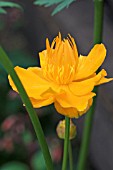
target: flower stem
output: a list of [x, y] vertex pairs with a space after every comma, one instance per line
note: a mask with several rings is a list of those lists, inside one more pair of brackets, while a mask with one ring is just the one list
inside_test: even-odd
[[13, 65], [9, 59], [7, 55], [2, 48], [1, 46], [0, 49], [0, 62], [3, 66], [7, 72], [11, 77], [22, 99], [22, 100], [26, 107], [26, 111], [27, 110], [32, 123], [37, 137], [42, 150], [45, 161], [45, 162], [47, 169], [48, 170], [53, 170], [53, 165], [51, 157], [49, 151], [44, 135], [42, 128], [37, 115], [34, 109], [33, 108], [33, 107], [25, 90], [23, 86], [14, 69]]
[[65, 118], [65, 134], [64, 147], [63, 161], [62, 166], [62, 170], [66, 170], [67, 166], [68, 150], [69, 150], [69, 139], [70, 125], [70, 118], [66, 117]]
[[73, 159], [72, 148], [71, 141], [69, 141], [69, 160], [70, 166], [70, 170], [73, 170]]
[[93, 105], [88, 112], [85, 119], [85, 125], [83, 133], [83, 137], [81, 145], [81, 149], [80, 150], [78, 163], [77, 170], [84, 170], [86, 169], [85, 165], [86, 167], [86, 162], [88, 154], [88, 152], [90, 141], [91, 134], [92, 124], [94, 111], [95, 105], [96, 100], [94, 100], [94, 104]]
[[104, 0], [94, 0], [94, 44], [101, 43], [102, 41], [103, 28], [103, 24], [104, 10]]
[[[93, 122], [94, 111], [96, 102], [96, 98], [94, 98], [94, 101], [92, 106], [86, 115], [85, 119], [85, 123], [84, 127], [82, 143], [81, 142], [81, 147], [79, 157], [78, 163], [77, 170], [85, 170], [86, 168], [86, 162], [88, 154], [89, 147], [91, 135], [92, 128]], [[103, 24], [104, 7], [104, 0], [94, 0], [94, 44], [101, 43], [102, 41]], [[95, 87], [94, 92], [97, 92], [97, 88], [96, 89]]]

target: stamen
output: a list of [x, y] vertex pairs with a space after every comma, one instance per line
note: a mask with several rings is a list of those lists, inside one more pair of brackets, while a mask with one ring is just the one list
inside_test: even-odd
[[[47, 53], [46, 62], [45, 66], [43, 70], [44, 77], [49, 80], [59, 84], [67, 84], [73, 81], [75, 73], [75, 60], [73, 52], [74, 48], [74, 45], [72, 37], [69, 35], [70, 36], [66, 38], [68, 39], [63, 39], [63, 42], [61, 39], [61, 35], [59, 32], [59, 35], [55, 38], [50, 47], [49, 41], [50, 40], [46, 39], [46, 47], [49, 52]], [[70, 59], [67, 58], [70, 57]]]
[[48, 53], [50, 50], [50, 44], [48, 38], [46, 40], [46, 47]]
[[67, 39], [71, 47], [73, 48], [73, 45], [74, 47], [72, 40], [71, 42], [71, 38], [70, 40], [68, 36]]

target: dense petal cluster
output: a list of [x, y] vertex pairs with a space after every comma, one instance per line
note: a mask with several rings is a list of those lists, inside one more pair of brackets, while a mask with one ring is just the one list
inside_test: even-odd
[[[70, 35], [65, 39], [61, 39], [60, 33], [53, 41], [50, 47], [48, 38], [46, 41], [46, 50], [39, 53], [40, 59], [41, 68], [37, 67], [31, 67], [26, 69], [16, 66], [15, 69], [35, 109], [44, 106], [54, 103], [54, 105], [57, 111], [62, 114], [72, 118], [73, 117], [77, 118], [78, 117], [87, 111], [92, 104], [93, 98], [96, 94], [93, 92], [94, 86], [102, 84], [113, 80], [112, 78], [105, 78], [107, 75], [106, 71], [103, 68], [97, 75], [96, 73], [97, 69], [101, 66], [105, 58], [106, 54], [106, 50], [104, 44], [99, 44], [95, 45], [87, 56], [78, 55], [76, 44], [74, 40]], [[17, 90], [10, 76], [9, 75], [9, 80], [11, 87], [12, 85], [13, 90], [17, 91]]]

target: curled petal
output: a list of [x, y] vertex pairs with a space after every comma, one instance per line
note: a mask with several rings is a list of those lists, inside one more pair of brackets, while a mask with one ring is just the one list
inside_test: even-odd
[[[103, 69], [96, 75], [95, 73], [91, 78], [87, 79], [83, 80], [84, 81], [80, 80], [82, 81], [73, 82], [69, 84], [69, 88], [72, 93], [77, 96], [80, 96], [85, 95], [91, 92], [96, 84], [97, 86], [100, 81], [102, 82], [103, 78], [107, 75], [106, 71]], [[109, 82], [111, 79], [109, 80], [108, 78]]]
[[65, 108], [61, 106], [58, 102], [55, 102], [54, 105], [57, 111], [61, 114], [67, 116], [71, 118], [75, 118], [73, 117], [78, 118], [79, 117], [78, 112], [76, 108], [68, 107], [70, 108]]
[[98, 85], [112, 81], [113, 81], [113, 78], [103, 78], [105, 77], [101, 78], [101, 80], [95, 85]]
[[77, 109], [79, 111], [83, 111], [87, 108], [89, 99], [90, 99], [96, 95], [95, 93], [91, 92], [86, 95], [82, 96], [77, 96], [71, 92], [69, 88], [67, 87], [64, 88], [64, 93], [62, 93], [57, 96], [56, 95], [56, 100], [62, 107], [66, 108], [73, 107]]
[[91, 106], [93, 102], [93, 101], [92, 97], [88, 102], [88, 104], [85, 110], [81, 111], [79, 111], [74, 107], [65, 108], [61, 106], [58, 102], [55, 102], [54, 105], [57, 111], [61, 114], [67, 116], [71, 118], [79, 118], [79, 116], [81, 116], [87, 112]]
[[106, 70], [102, 69], [98, 74], [92, 77], [93, 81], [94, 79], [95, 85], [95, 86], [98, 85], [109, 82], [113, 80], [113, 78], [106, 78], [104, 77], [108, 75], [107, 74]]
[[100, 67], [104, 60], [106, 55], [106, 50], [104, 45], [102, 44], [98, 44], [96, 45], [95, 45], [87, 57], [81, 56], [79, 57], [79, 61], [78, 66], [76, 71], [75, 80], [78, 80], [83, 79], [88, 77], [94, 73], [95, 73], [98, 68]]
[[92, 97], [88, 102], [88, 104], [85, 110], [84, 111], [80, 111], [79, 113], [79, 117], [80, 116], [84, 114], [88, 111], [91, 106], [93, 102], [93, 101]]
[[51, 96], [51, 97], [44, 99], [40, 99], [42, 100], [38, 99], [30, 98], [32, 104], [34, 108], [38, 108], [52, 104], [54, 101], [54, 97]]

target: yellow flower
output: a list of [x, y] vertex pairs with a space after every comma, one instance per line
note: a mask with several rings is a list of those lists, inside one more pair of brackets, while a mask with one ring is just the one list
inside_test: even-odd
[[[73, 117], [77, 118], [81, 115], [87, 111], [92, 104], [93, 98], [96, 94], [92, 91], [94, 86], [102, 84], [113, 80], [112, 78], [105, 78], [107, 75], [106, 71], [103, 69], [96, 75], [96, 70], [101, 66], [105, 58], [106, 54], [106, 50], [104, 44], [99, 44], [95, 45], [88, 55], [89, 56], [84, 56], [80, 55], [78, 58], [78, 53], [76, 45], [74, 39], [70, 35], [65, 39], [61, 40], [61, 35], [59, 32], [59, 36], [55, 38], [50, 46], [48, 38], [46, 41], [46, 50], [39, 53], [40, 59], [41, 68], [37, 67], [31, 67], [26, 69], [16, 66], [15, 69], [35, 109], [44, 106], [54, 103], [54, 105], [57, 111], [62, 114], [72, 118]], [[13, 90], [17, 91], [17, 90], [9, 75], [9, 80], [11, 87], [12, 85]]]

